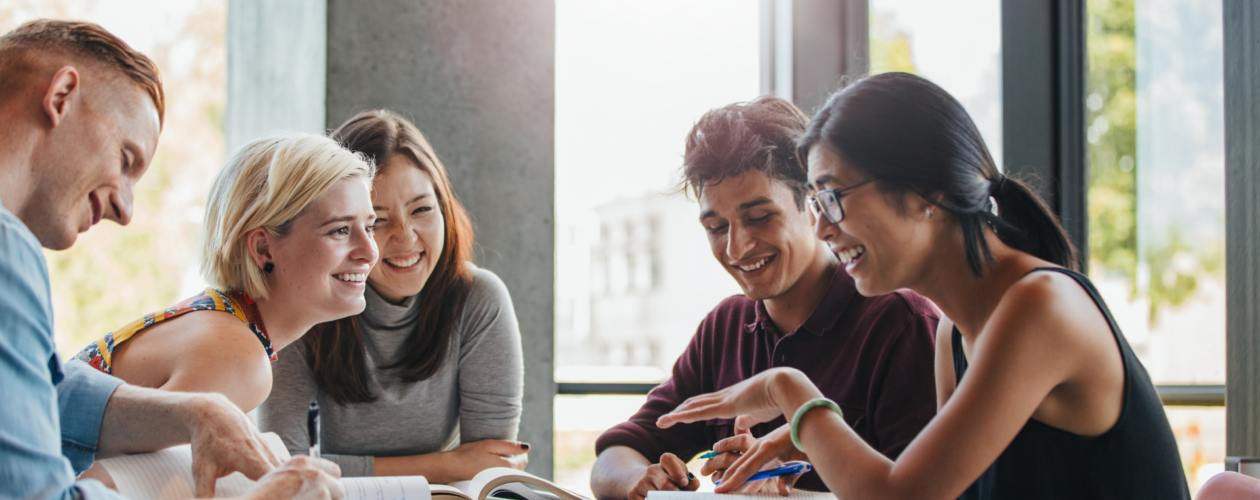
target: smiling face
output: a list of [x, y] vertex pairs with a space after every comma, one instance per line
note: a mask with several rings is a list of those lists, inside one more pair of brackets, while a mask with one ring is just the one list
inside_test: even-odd
[[819, 246], [810, 231], [811, 217], [807, 211], [798, 210], [792, 190], [782, 182], [774, 181], [759, 171], [750, 171], [740, 176], [727, 178], [717, 184], [704, 187], [700, 195], [701, 223], [706, 229], [713, 255], [739, 284], [750, 300], [766, 300], [784, 295], [797, 285], [818, 256]]
[[372, 205], [377, 214], [375, 238], [381, 253], [381, 264], [372, 270], [368, 281], [375, 291], [391, 303], [397, 303], [420, 292], [431, 275], [443, 251], [445, 242], [445, 222], [430, 176], [419, 168], [411, 159], [401, 153], [389, 157], [374, 181]]
[[[819, 217], [814, 226], [815, 233], [842, 262], [860, 294], [867, 296], [886, 294], [910, 286], [925, 267], [932, 253], [934, 232], [941, 224], [931, 225], [925, 211], [932, 205], [922, 197], [912, 194], [903, 197], [904, 207], [899, 207], [891, 197], [880, 191], [877, 181], [848, 191], [840, 199], [846, 216], [839, 224], [832, 224], [824, 217]], [[846, 164], [839, 155], [820, 144], [810, 149], [808, 175], [813, 189], [834, 189], [852, 186], [868, 179], [866, 175]], [[933, 208], [934, 218], [948, 217], [944, 210]]]
[[287, 235], [280, 238], [268, 238], [267, 248], [275, 269], [266, 275], [271, 300], [304, 303], [304, 310], [321, 317], [311, 319], [318, 323], [338, 319], [360, 313], [365, 307], [364, 292], [366, 278], [379, 255], [370, 231], [375, 215], [372, 209], [368, 180], [360, 177], [350, 177], [338, 181], [294, 220]]
[[104, 218], [127, 225], [133, 216], [134, 186], [147, 169], [157, 146], [160, 124], [156, 107], [144, 91], [125, 82], [104, 82], [97, 80], [98, 87], [91, 92], [80, 92], [76, 102], [72, 97], [70, 110], [61, 122], [40, 139], [32, 159], [36, 166], [30, 199], [19, 215], [44, 247], [56, 250], [69, 248], [80, 234]]

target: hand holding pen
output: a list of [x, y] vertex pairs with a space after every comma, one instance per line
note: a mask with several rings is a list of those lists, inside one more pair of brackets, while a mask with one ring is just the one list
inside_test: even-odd
[[[807, 467], [791, 467], [808, 457], [795, 449], [790, 440], [790, 429], [785, 426], [759, 439], [754, 438], [747, 430], [737, 430], [737, 434], [715, 444], [712, 451], [700, 457], [710, 457], [701, 470], [702, 474], [712, 475], [718, 493], [738, 492], [743, 493], [770, 493], [782, 495], [788, 495], [800, 475], [809, 471]], [[777, 452], [780, 438], [785, 438], [789, 449], [782, 453]], [[764, 469], [772, 469], [773, 473], [766, 474]]]

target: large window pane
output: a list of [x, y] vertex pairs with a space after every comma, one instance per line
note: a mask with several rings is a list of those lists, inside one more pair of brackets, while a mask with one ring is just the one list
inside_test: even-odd
[[[1224, 184], [1222, 15], [1220, 1], [1184, 0], [1089, 0], [1087, 23], [1088, 78], [1085, 93], [1088, 149], [1089, 271], [1128, 339], [1156, 384], [1221, 384], [1225, 382]], [[1169, 409], [1169, 417], [1178, 439], [1187, 476], [1193, 490], [1223, 465], [1224, 451], [1223, 409]]]
[[[708, 109], [755, 98], [760, 92], [758, 0], [617, 0], [613, 1], [557, 0], [556, 5], [556, 380], [586, 382], [662, 382], [704, 315], [722, 299], [741, 290], [712, 258], [694, 201], [670, 193], [677, 183], [685, 136], [692, 125]], [[629, 417], [644, 398], [593, 397], [559, 397], [556, 402], [556, 481], [578, 491], [587, 491], [594, 440], [603, 429]]]
[[993, 157], [1001, 164], [1002, 154], [1001, 53], [1000, 0], [958, 0], [946, 2], [930, 0], [870, 0], [870, 74], [897, 71], [913, 73], [928, 79], [945, 89], [962, 103], [979, 129]]
[[1088, 37], [1089, 75], [1085, 104], [1088, 115], [1090, 245], [1090, 270], [1131, 343], [1157, 383], [1224, 383], [1224, 190], [1222, 32], [1220, 2], [1191, 0], [1090, 0]]

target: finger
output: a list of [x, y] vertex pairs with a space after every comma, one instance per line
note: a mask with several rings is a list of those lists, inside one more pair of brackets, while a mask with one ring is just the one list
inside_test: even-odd
[[780, 477], [776, 482], [779, 495], [784, 496], [788, 496], [791, 494], [792, 486], [792, 481], [786, 479], [786, 477]]
[[514, 441], [498, 440], [482, 440], [485, 451], [496, 455], [507, 456], [519, 455], [529, 450], [529, 444]]
[[769, 413], [747, 414], [737, 416], [735, 420], [735, 427], [737, 431], [749, 432], [752, 427], [762, 423], [768, 422], [777, 418], [782, 414], [778, 412]]
[[657, 424], [661, 428], [668, 428], [675, 424], [684, 423], [688, 423], [719, 418], [728, 418], [736, 415], [731, 415], [719, 406], [714, 405], [682, 410], [678, 410], [664, 415], [659, 418]]
[[701, 474], [707, 476], [730, 467], [741, 455], [735, 452], [727, 452], [720, 454], [716, 457], [707, 461], [702, 465]]
[[280, 464], [279, 459], [275, 457], [268, 447], [264, 446], [262, 450], [254, 449], [258, 453], [248, 455], [235, 462], [231, 468], [235, 468], [244, 475], [253, 480], [258, 480]]
[[755, 446], [749, 452], [740, 457], [727, 471], [721, 485], [716, 488], [714, 492], [723, 493], [732, 492], [741, 485], [745, 483], [750, 476], [760, 470], [768, 460], [763, 448], [759, 446]]
[[756, 440], [751, 434], [746, 432], [718, 441], [713, 447], [713, 451], [721, 453], [734, 452], [746, 452], [755, 444]]
[[505, 459], [508, 467], [518, 470], [524, 470], [528, 463], [528, 454], [521, 454], [508, 457]]
[[[331, 500], [342, 500], [346, 494], [344, 486], [340, 480], [332, 479], [328, 488], [328, 492], [330, 493]], [[339, 477], [339, 470], [337, 477]]]
[[[262, 449], [261, 454], [265, 462], [269, 465], [266, 472], [268, 472], [276, 467], [280, 466], [283, 462], [276, 453], [275, 454], [262, 438], [256, 434], [257, 441]], [[259, 478], [250, 477], [256, 480]]]
[[203, 461], [193, 466], [194, 484], [194, 496], [197, 498], [210, 498], [215, 496], [215, 487], [218, 477], [217, 472], [217, 468], [207, 462]]
[[294, 458], [295, 461], [300, 459], [308, 462], [306, 465], [319, 470], [327, 474], [334, 479], [337, 479], [341, 477], [341, 471], [339, 465], [329, 460], [320, 458], [306, 457], [299, 456]]
[[688, 472], [685, 463], [675, 455], [671, 453], [665, 453], [660, 458], [660, 463], [661, 469], [669, 478], [673, 482], [679, 486], [684, 487], [689, 486], [691, 481], [688, 477]]

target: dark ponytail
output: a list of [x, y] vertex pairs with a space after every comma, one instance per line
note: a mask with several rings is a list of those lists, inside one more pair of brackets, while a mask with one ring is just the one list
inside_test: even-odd
[[831, 96], [814, 118], [798, 146], [798, 159], [807, 165], [809, 149], [822, 142], [848, 164], [875, 179], [885, 192], [916, 192], [956, 217], [963, 232], [967, 258], [973, 272], [979, 276], [993, 259], [983, 232], [990, 227], [1005, 245], [1075, 271], [1078, 266], [1075, 248], [1048, 205], [1025, 183], [1000, 173], [972, 120], [958, 101], [927, 79], [905, 73], [886, 73], [863, 78]]

